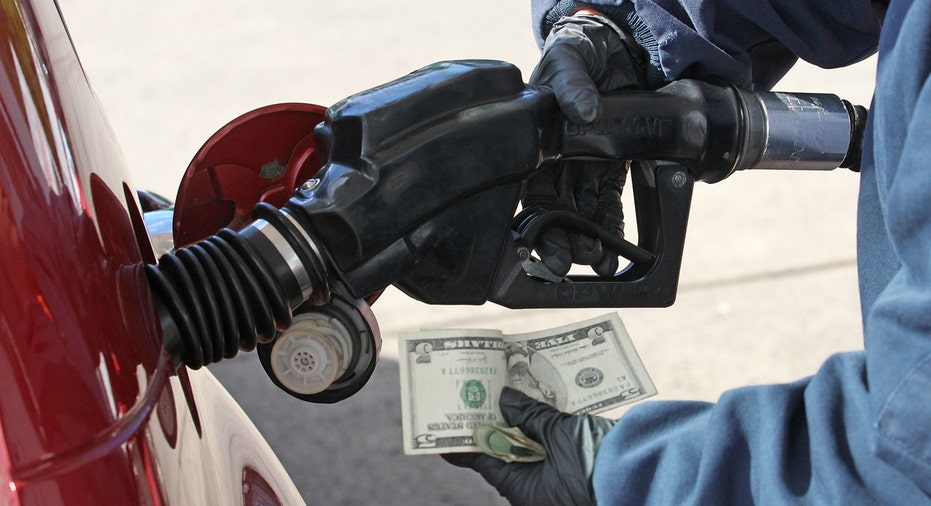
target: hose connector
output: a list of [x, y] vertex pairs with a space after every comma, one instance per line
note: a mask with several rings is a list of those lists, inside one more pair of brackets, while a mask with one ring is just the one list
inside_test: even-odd
[[257, 219], [239, 231], [224, 229], [200, 242], [161, 256], [157, 266], [147, 265], [147, 274], [160, 310], [165, 344], [177, 361], [195, 369], [236, 355], [239, 350], [253, 350], [258, 343], [272, 342], [279, 331], [291, 326], [293, 309], [304, 303], [321, 304], [329, 301], [330, 293], [326, 275], [326, 265], [314, 241], [288, 218], [287, 212], [260, 203], [255, 212]]

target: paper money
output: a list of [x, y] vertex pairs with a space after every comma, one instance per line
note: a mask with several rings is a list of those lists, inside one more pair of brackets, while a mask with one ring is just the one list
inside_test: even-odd
[[507, 427], [498, 407], [499, 392], [507, 385], [565, 412], [576, 414], [601, 412], [654, 395], [655, 388], [640, 360], [621, 321], [616, 314], [608, 314], [585, 321], [548, 330], [510, 335], [494, 330], [427, 330], [402, 334], [399, 339], [403, 437], [404, 451], [409, 455], [480, 451], [474, 440], [474, 430], [481, 425]]
[[513, 427], [504, 428], [490, 425], [480, 425], [473, 430], [474, 442], [481, 451], [487, 454], [509, 463], [514, 462], [532, 463], [544, 460], [546, 452], [543, 446], [527, 437], [520, 429]]

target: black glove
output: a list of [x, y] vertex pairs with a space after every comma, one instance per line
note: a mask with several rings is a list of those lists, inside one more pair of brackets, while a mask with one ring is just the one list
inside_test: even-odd
[[552, 89], [563, 113], [571, 120], [581, 124], [590, 123], [596, 119], [600, 102], [599, 92], [627, 89], [643, 89], [646, 84], [646, 55], [629, 34], [605, 17], [584, 11], [573, 16], [565, 17], [555, 23], [545, 41], [542, 58], [531, 75], [530, 83]]
[[[600, 102], [599, 91], [644, 88], [646, 81], [646, 56], [631, 37], [605, 17], [588, 13], [580, 13], [557, 21], [546, 39], [541, 60], [530, 78], [530, 83], [551, 89], [563, 113], [569, 120], [582, 124], [590, 123], [596, 119]], [[621, 197], [627, 174], [626, 162], [620, 161], [560, 161], [545, 169], [528, 183], [522, 205], [532, 213], [561, 209], [573, 212], [600, 225], [622, 239], [624, 226]], [[591, 265], [599, 276], [610, 276], [616, 273], [618, 266], [617, 253], [603, 250], [599, 240], [577, 234], [567, 234], [564, 230], [552, 229], [543, 235], [543, 244], [536, 249], [545, 265], [556, 275], [565, 276], [572, 263]]]
[[476, 471], [503, 496], [515, 505], [594, 505], [594, 495], [591, 481], [596, 453], [602, 439], [616, 422], [608, 419], [589, 415], [574, 416], [559, 411], [547, 404], [539, 402], [516, 390], [506, 387], [502, 392], [499, 403], [504, 419], [509, 425], [520, 428], [525, 435], [543, 445], [547, 453], [545, 460], [535, 463], [507, 463], [485, 454], [446, 454], [442, 456], [446, 461], [460, 467], [467, 467]]
[[[618, 161], [564, 160], [547, 167], [528, 181], [522, 201], [523, 210], [520, 220], [528, 216], [554, 210], [567, 210], [598, 224], [619, 238], [624, 238], [624, 217], [621, 199], [627, 176], [626, 162]], [[542, 243], [535, 246], [547, 268], [558, 277], [565, 276], [573, 263], [592, 266], [598, 276], [612, 276], [617, 272], [619, 265], [617, 253], [603, 249], [600, 241], [583, 234], [567, 232], [557, 228], [552, 228], [543, 233]]]

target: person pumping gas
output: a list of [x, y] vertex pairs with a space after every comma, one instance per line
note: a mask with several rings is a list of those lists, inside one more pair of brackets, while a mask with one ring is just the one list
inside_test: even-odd
[[[715, 403], [686, 401], [642, 403], [616, 421], [592, 416], [570, 416], [512, 390], [504, 390], [499, 403], [506, 420], [546, 447], [546, 460], [531, 464], [508, 464], [483, 454], [444, 455], [454, 465], [472, 468], [514, 504], [931, 504], [931, 400], [926, 391], [931, 382], [931, 155], [931, 3], [918, 1], [748, 0], [626, 0], [618, 2], [533, 1], [533, 29], [543, 53], [531, 82], [552, 89], [564, 114], [581, 122], [595, 121], [599, 113], [599, 91], [628, 87], [654, 88], [682, 78], [729, 82], [744, 90], [769, 90], [799, 58], [823, 67], [847, 66], [878, 52], [878, 71], [874, 99], [863, 142], [858, 217], [858, 269], [865, 349], [831, 356], [814, 375], [789, 384], [752, 386], [727, 392]], [[544, 208], [570, 208], [622, 234], [619, 196], [625, 174], [618, 164], [583, 161], [556, 165], [533, 180], [524, 204]], [[544, 261], [555, 273], [579, 258], [601, 270], [610, 270], [594, 241], [551, 233]]]

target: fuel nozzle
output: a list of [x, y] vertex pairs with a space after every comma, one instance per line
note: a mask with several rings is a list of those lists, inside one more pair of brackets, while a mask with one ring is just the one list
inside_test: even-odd
[[[830, 95], [756, 93], [690, 80], [676, 81], [656, 91], [631, 91], [603, 96], [597, 122], [577, 125], [562, 117], [551, 91], [525, 84], [517, 67], [500, 61], [440, 62], [334, 104], [312, 122], [299, 115], [288, 121], [287, 108], [247, 134], [228, 127], [217, 134], [230, 142], [204, 156], [204, 165], [231, 167], [230, 157], [243, 151], [245, 140], [256, 143], [254, 156], [240, 158], [253, 172], [232, 171], [236, 194], [270, 195], [266, 182], [289, 194], [275, 204], [262, 202], [233, 226], [164, 256], [148, 270], [168, 348], [180, 363], [196, 368], [257, 347], [272, 380], [300, 399], [332, 403], [357, 391], [370, 375], [379, 349], [377, 326], [361, 300], [393, 284], [412, 298], [431, 304], [480, 304], [489, 301], [509, 307], [663, 307], [674, 302], [694, 180], [714, 183], [739, 170], [754, 168], [826, 169], [856, 166], [866, 111]], [[634, 160], [631, 171], [638, 223], [638, 244], [612, 244], [634, 266], [606, 279], [573, 278], [544, 280], [527, 274], [524, 261], [534, 242], [515, 239], [514, 220], [524, 182], [552, 161], [573, 158]], [[529, 236], [542, 236], [542, 225], [585, 228], [577, 217], [555, 215], [519, 230]], [[190, 208], [204, 217], [225, 207], [192, 199]], [[325, 164], [304, 172], [311, 155], [326, 152]], [[300, 135], [290, 137], [274, 127], [295, 124]], [[217, 173], [201, 178], [206, 189], [216, 187]], [[263, 186], [245, 193], [236, 182]], [[266, 145], [281, 144], [271, 157]]]

